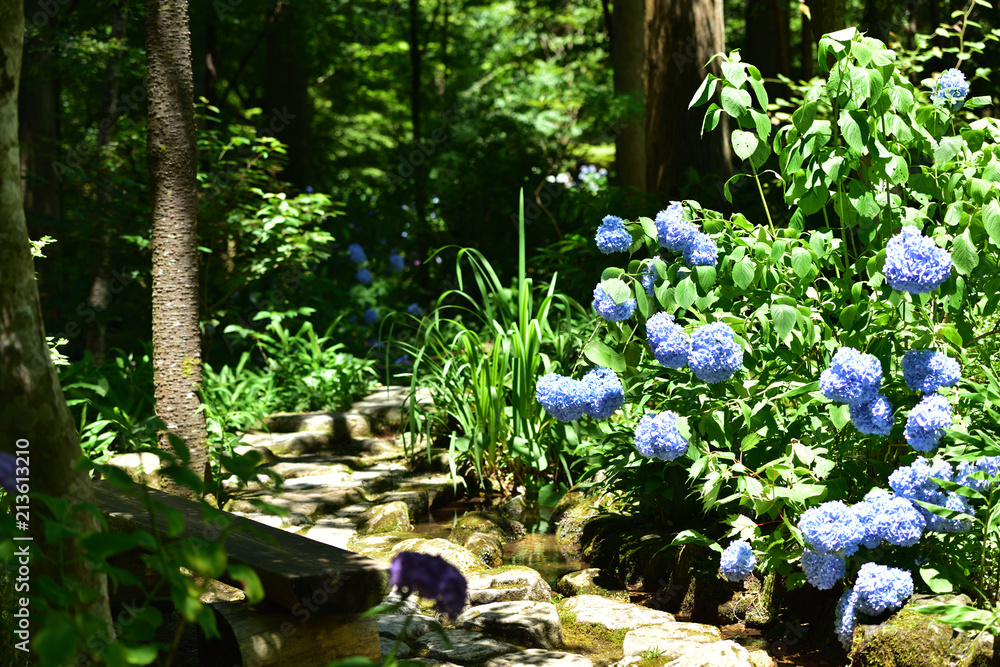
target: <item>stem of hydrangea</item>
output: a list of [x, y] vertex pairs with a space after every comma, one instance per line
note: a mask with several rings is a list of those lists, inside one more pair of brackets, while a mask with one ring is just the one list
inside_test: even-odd
[[762, 201], [768, 222], [768, 228], [772, 238], [776, 238], [774, 226], [767, 202], [761, 184], [756, 166], [753, 164], [753, 160], [751, 158], [750, 162], [757, 188]]
[[[824, 221], [827, 228], [829, 229], [830, 225], [826, 208], [825, 203], [822, 210], [824, 217]], [[841, 227], [842, 237], [846, 236], [845, 235], [845, 229], [843, 219], [839, 218]], [[839, 267], [834, 263], [835, 276], [839, 281], [840, 275]], [[846, 267], [846, 261], [845, 264]]]
[[571, 378], [574, 374], [583, 356], [583, 351], [594, 338], [597, 333], [603, 326], [603, 321], [599, 321], [597, 325], [578, 355], [569, 374]]

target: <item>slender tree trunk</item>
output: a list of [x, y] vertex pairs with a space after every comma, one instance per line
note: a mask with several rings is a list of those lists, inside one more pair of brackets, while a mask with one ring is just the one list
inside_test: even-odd
[[[745, 12], [746, 33], [741, 54], [744, 61], [754, 64], [766, 79], [774, 79], [780, 74], [791, 77], [789, 45], [789, 20], [786, 0], [747, 0]], [[778, 96], [787, 97], [788, 89], [773, 82], [767, 82], [772, 99]]]
[[616, 2], [611, 19], [612, 24], [611, 45], [615, 93], [629, 95], [636, 110], [622, 119], [621, 132], [617, 135], [615, 159], [618, 185], [626, 189], [641, 192], [646, 192], [646, 177], [645, 72], [645, 35], [646, 27], [645, 3], [632, 0]]
[[309, 118], [311, 114], [308, 92], [307, 51], [307, 30], [303, 13], [305, 5], [287, 0], [278, 0], [266, 38], [267, 53], [264, 114], [265, 122], [265, 132], [278, 138], [287, 148], [287, 164], [281, 176], [301, 189], [307, 186], [307, 166]]
[[[74, 465], [82, 455], [76, 429], [48, 351], [21, 198], [17, 102], [24, 20], [22, 0], [0, 0], [0, 363], [0, 449], [12, 453], [19, 444], [17, 451], [28, 455], [28, 482], [31, 491], [69, 499], [75, 503], [93, 503], [94, 495], [88, 472], [74, 469]], [[89, 613], [111, 623], [106, 576], [95, 572], [83, 561], [81, 544], [74, 538], [55, 543], [46, 540], [43, 520], [43, 506], [33, 502], [29, 533], [34, 541], [17, 543], [32, 546], [31, 573], [32, 581], [45, 574], [58, 581], [65, 577], [99, 593], [90, 603], [76, 602], [74, 611]], [[100, 532], [100, 525], [90, 512], [81, 512], [77, 517], [86, 532]]]
[[[101, 227], [97, 251], [97, 265], [88, 298], [89, 306], [99, 314], [87, 332], [87, 348], [96, 359], [102, 358], [106, 350], [106, 321], [102, 313], [110, 306], [111, 256], [112, 231], [107, 224]], [[104, 98], [98, 117], [98, 133], [97, 142], [98, 152], [104, 160], [110, 158], [108, 154], [114, 135], [117, 117], [117, 101], [120, 84], [120, 72], [124, 51], [126, 11], [124, 6], [113, 9], [112, 36], [120, 45], [111, 58], [105, 76]], [[97, 194], [99, 203], [105, 210], [110, 209], [113, 198], [108, 182], [100, 182]]]
[[688, 104], [707, 72], [722, 73], [716, 60], [706, 69], [702, 67], [714, 54], [725, 50], [722, 0], [646, 0], [648, 16], [646, 50], [647, 55], [646, 124], [647, 187], [650, 192], [664, 192], [674, 194], [683, 183], [685, 170], [693, 167], [701, 177], [713, 174], [725, 180], [732, 172], [729, 144], [728, 123], [725, 114], [716, 130], [701, 137], [703, 110], [688, 111]]
[[807, 81], [811, 79], [813, 75], [813, 54], [812, 27], [810, 18], [804, 12], [801, 16], [801, 60], [802, 64], [801, 79]]
[[846, 0], [813, 0], [809, 4], [812, 15], [811, 25], [813, 41], [817, 43], [823, 35], [842, 29], [846, 27]]
[[170, 452], [167, 434], [172, 433], [186, 441], [191, 455], [189, 467], [200, 478], [204, 476], [207, 464], [205, 419], [198, 398], [202, 369], [198, 315], [198, 289], [196, 155], [191, 49], [187, 0], [146, 0], [148, 96], [147, 159], [151, 185], [152, 209], [153, 312], [154, 393], [157, 415], [166, 423], [167, 431], [160, 433], [160, 446]]

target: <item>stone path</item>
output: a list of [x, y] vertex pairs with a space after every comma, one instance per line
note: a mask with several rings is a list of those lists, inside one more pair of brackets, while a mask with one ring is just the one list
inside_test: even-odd
[[[560, 611], [553, 602], [551, 588], [534, 569], [522, 567], [495, 572], [485, 566], [495, 564], [496, 550], [465, 548], [486, 542], [497, 543], [506, 528], [467, 524], [454, 530], [455, 542], [413, 534], [412, 523], [426, 518], [431, 507], [452, 497], [452, 486], [440, 456], [436, 472], [415, 473], [406, 467], [402, 449], [392, 437], [399, 425], [406, 396], [404, 388], [383, 389], [354, 404], [346, 413], [274, 414], [264, 422], [268, 431], [245, 434], [240, 453], [255, 449], [261, 452], [270, 469], [285, 479], [280, 491], [266, 485], [271, 481], [262, 475], [259, 483], [240, 490], [230, 483], [234, 500], [224, 508], [246, 518], [300, 534], [320, 542], [388, 561], [401, 550], [440, 554], [465, 573], [470, 584], [466, 609], [456, 621], [441, 627], [428, 606], [407, 600], [400, 612], [378, 618], [383, 657], [393, 650], [397, 658], [417, 659], [427, 665], [493, 667], [586, 667], [594, 664], [588, 658], [563, 651], [564, 637]], [[618, 667], [641, 665], [650, 656], [672, 667], [769, 667], [776, 663], [762, 651], [750, 652], [732, 641], [723, 641], [717, 627], [677, 621], [668, 613], [626, 603], [627, 592], [619, 590], [600, 595], [574, 595], [562, 603], [562, 610], [578, 623], [608, 630], [626, 630]], [[111, 461], [147, 484], [155, 485], [155, 473], [142, 473], [139, 464], [153, 462], [135, 455], [120, 455]], [[583, 592], [599, 571], [582, 572], [579, 585], [568, 580], [564, 593]], [[284, 518], [262, 513], [253, 501], [262, 501], [288, 510]]]

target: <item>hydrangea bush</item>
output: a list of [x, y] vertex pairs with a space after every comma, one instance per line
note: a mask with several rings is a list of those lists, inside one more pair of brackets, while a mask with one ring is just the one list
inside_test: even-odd
[[[963, 75], [951, 70], [917, 88], [895, 68], [896, 53], [851, 28], [822, 38], [818, 55], [827, 79], [811, 87], [793, 114], [772, 114], [759, 71], [734, 54], [720, 55], [722, 79], [709, 74], [691, 104], [707, 106], [703, 129], [714, 131], [724, 113], [730, 118], [732, 148], [747, 170], [725, 184], [724, 191], [746, 178], [764, 201], [765, 219], [752, 221], [739, 212], [726, 217], [693, 201], [674, 202], [651, 217], [606, 217], [595, 239], [598, 248], [622, 264], [605, 269], [593, 291], [599, 332], [583, 348], [585, 358], [623, 380], [621, 406], [600, 413], [606, 438], [593, 446], [608, 484], [641, 510], [650, 497], [635, 490], [645, 470], [674, 466], [681, 489], [663, 489], [661, 500], [699, 495], [706, 516], [703, 530], [681, 530], [672, 544], [696, 542], [718, 550], [723, 576], [738, 580], [754, 570], [781, 575], [788, 587], [844, 588], [834, 629], [848, 647], [859, 618], [898, 609], [915, 589], [976, 591], [992, 537], [984, 526], [1000, 524], [992, 478], [1000, 469], [1000, 420], [989, 401], [1000, 400], [1000, 384], [990, 369], [969, 366], [969, 347], [993, 343], [982, 323], [995, 315], [1000, 298], [1000, 189], [1000, 122], [967, 114], [989, 100], [970, 97]], [[553, 418], [585, 415], [585, 391], [563, 378], [540, 381], [538, 398]], [[783, 199], [787, 211], [768, 207], [768, 190]], [[723, 551], [719, 539], [740, 538]], [[546, 405], [557, 394], [566, 402]]]

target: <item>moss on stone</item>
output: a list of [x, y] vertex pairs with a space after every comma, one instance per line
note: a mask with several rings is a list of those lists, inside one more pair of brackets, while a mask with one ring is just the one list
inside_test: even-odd
[[520, 523], [485, 512], [475, 511], [466, 514], [459, 519], [448, 539], [456, 544], [464, 545], [470, 536], [476, 533], [481, 533], [492, 536], [499, 540], [501, 544], [524, 535], [524, 527]]
[[888, 621], [871, 632], [862, 640], [855, 640], [855, 649], [852, 653], [852, 664], [856, 667], [985, 667], [989, 664], [985, 654], [963, 648], [956, 650], [959, 645], [952, 642], [954, 631], [950, 626], [935, 621], [933, 617], [918, 612], [911, 606], [907, 606]]
[[564, 645], [561, 650], [581, 655], [591, 660], [595, 665], [608, 665], [620, 660], [623, 656], [622, 646], [628, 629], [608, 630], [598, 625], [577, 622], [576, 614], [566, 609], [564, 600], [553, 600], [558, 610], [563, 629]]

